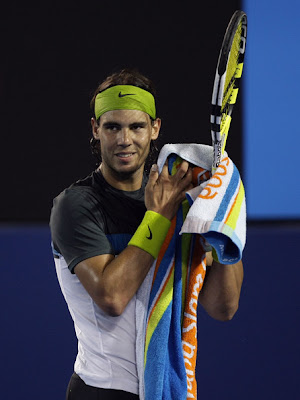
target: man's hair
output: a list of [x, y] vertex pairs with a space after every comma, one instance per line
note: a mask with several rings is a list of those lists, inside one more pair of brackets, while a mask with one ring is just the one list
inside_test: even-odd
[[[94, 118], [96, 118], [94, 109], [96, 96], [101, 92], [113, 86], [120, 85], [131, 85], [136, 86], [145, 90], [151, 93], [155, 99], [156, 95], [156, 90], [152, 81], [148, 78], [135, 69], [123, 69], [118, 72], [115, 72], [107, 77], [96, 89], [91, 100], [90, 105]], [[101, 156], [100, 141], [93, 137], [90, 141], [91, 149], [92, 153], [95, 157], [99, 166], [101, 162]], [[158, 150], [154, 142], [155, 141], [151, 141], [150, 150], [147, 161], [147, 166], [153, 162], [157, 155]], [[101, 117], [100, 116], [97, 121], [98, 124]], [[154, 121], [150, 117], [152, 124]]]

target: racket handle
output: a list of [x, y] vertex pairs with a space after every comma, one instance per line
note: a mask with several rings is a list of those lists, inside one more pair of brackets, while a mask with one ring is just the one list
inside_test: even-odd
[[212, 172], [212, 176], [215, 173], [223, 157], [225, 149], [227, 139], [230, 126], [232, 117], [228, 114], [223, 121], [222, 120], [221, 125], [220, 140], [213, 140], [213, 159]]

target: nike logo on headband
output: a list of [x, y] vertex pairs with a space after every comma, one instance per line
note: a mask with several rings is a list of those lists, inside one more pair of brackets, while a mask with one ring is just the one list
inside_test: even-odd
[[119, 98], [131, 95], [137, 95], [135, 94], [123, 94], [120, 92], [119, 91], [118, 97], [121, 97]]

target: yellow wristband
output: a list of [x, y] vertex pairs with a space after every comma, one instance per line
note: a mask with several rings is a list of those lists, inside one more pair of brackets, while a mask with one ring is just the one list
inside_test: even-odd
[[134, 246], [138, 247], [144, 250], [150, 254], [156, 259], [170, 227], [171, 221], [159, 214], [153, 211], [147, 211], [141, 223], [131, 239], [128, 244]]

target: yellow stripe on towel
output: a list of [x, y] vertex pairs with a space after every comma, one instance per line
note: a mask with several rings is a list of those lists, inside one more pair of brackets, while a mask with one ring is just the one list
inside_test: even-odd
[[150, 314], [147, 328], [145, 346], [145, 354], [144, 367], [146, 363], [146, 357], [148, 349], [149, 344], [154, 331], [173, 298], [174, 269], [175, 263], [173, 259], [171, 269], [158, 298]]
[[226, 219], [225, 224], [232, 228], [234, 230], [236, 227], [237, 221], [240, 214], [240, 211], [245, 194], [244, 187], [242, 181], [240, 181], [240, 184], [238, 192], [230, 211]]

